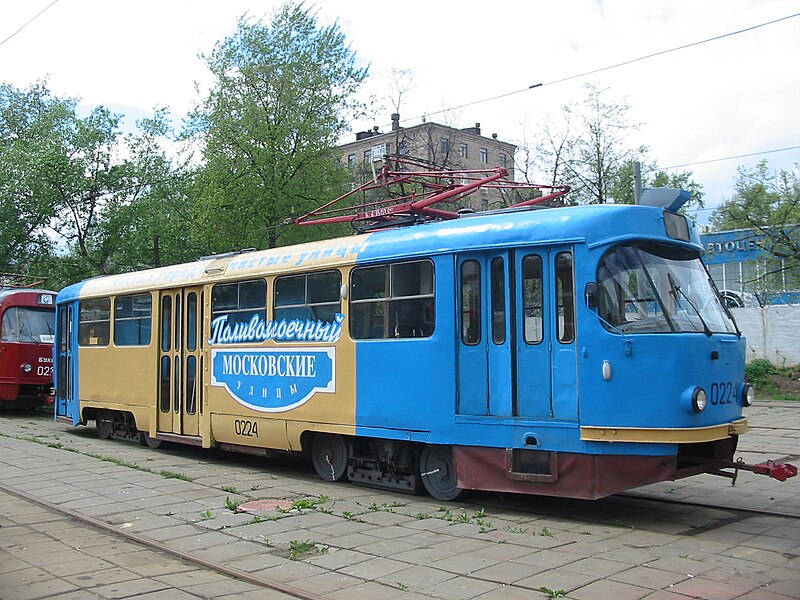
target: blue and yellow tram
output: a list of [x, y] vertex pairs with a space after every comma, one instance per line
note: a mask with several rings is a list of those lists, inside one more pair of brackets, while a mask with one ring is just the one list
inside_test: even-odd
[[700, 262], [703, 250], [693, 224], [678, 213], [652, 206], [604, 205], [484, 213], [302, 245], [210, 257], [198, 262], [88, 280], [63, 289], [57, 298], [56, 417], [75, 426], [95, 420], [100, 436], [136, 436], [151, 447], [167, 441], [267, 455], [275, 450], [307, 453], [320, 477], [410, 491], [425, 489], [439, 499], [453, 499], [465, 488], [597, 499], [632, 487], [730, 467], [739, 435], [748, 430], [742, 409], [752, 403], [753, 391], [744, 380], [745, 342]]

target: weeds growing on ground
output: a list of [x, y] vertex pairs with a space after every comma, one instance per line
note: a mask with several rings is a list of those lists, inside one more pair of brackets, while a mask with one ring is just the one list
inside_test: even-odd
[[158, 476], [159, 475], [165, 478], [177, 479], [189, 482], [193, 482], [193, 479], [185, 474], [171, 471], [162, 470], [158, 472]]

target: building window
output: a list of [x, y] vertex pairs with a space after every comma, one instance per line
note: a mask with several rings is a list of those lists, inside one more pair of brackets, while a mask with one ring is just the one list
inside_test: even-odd
[[434, 331], [434, 270], [432, 261], [423, 260], [354, 269], [351, 275], [350, 292], [350, 328], [352, 337], [356, 339], [372, 339], [430, 337]]
[[347, 164], [348, 168], [354, 168], [356, 164], [356, 155], [354, 154], [349, 154], [347, 158]]
[[507, 157], [505, 153], [500, 153], [499, 158], [499, 164], [502, 168], [507, 166]]
[[459, 149], [459, 154], [460, 158], [467, 159], [468, 157], [468, 146], [469, 145], [461, 143]]
[[445, 155], [449, 154], [450, 148], [450, 140], [447, 138], [441, 138], [440, 142], [441, 154], [447, 156]]
[[403, 155], [407, 155], [408, 153], [408, 146], [406, 140], [402, 140], [398, 142], [398, 154], [402, 156]]
[[488, 150], [484, 148], [480, 148], [480, 163], [485, 164], [489, 163], [488, 162]]
[[146, 346], [150, 344], [151, 332], [152, 301], [150, 293], [136, 295], [122, 296], [115, 298], [114, 323], [114, 343], [118, 346]]

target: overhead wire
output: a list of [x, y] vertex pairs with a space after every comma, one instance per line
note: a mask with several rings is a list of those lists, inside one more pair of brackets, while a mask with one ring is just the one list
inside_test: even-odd
[[54, 0], [44, 8], [31, 18], [18, 29], [16, 31], [0, 42], [0, 47], [18, 34], [45, 12], [60, 0]]
[[737, 155], [705, 160], [662, 167], [660, 167], [660, 170], [674, 169], [723, 161], [745, 158], [787, 151], [800, 149], [800, 145], [787, 147]]
[[[533, 84], [525, 88], [466, 103], [432, 112], [428, 112], [420, 116], [403, 119], [403, 121], [414, 121], [436, 115], [500, 99], [525, 92], [540, 87], [557, 84], [628, 65], [662, 55], [730, 37], [795, 18], [800, 17], [800, 12], [789, 15], [730, 32], [645, 55], [603, 67], [546, 82]], [[661, 167], [662, 170], [673, 169], [716, 162], [800, 149], [800, 145], [789, 147], [745, 154]]]
[[403, 120], [415, 120], [444, 113], [526, 92], [535, 88], [561, 83], [617, 68], [666, 54], [748, 32], [794, 18], [800, 17], [800, 12], [789, 15], [734, 31], [652, 53], [603, 67], [575, 74], [546, 82], [533, 84], [525, 88], [443, 109]]

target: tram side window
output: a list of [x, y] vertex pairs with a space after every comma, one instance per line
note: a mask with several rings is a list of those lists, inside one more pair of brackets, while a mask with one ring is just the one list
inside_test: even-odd
[[248, 323], [255, 315], [259, 315], [262, 319], [266, 319], [266, 281], [262, 279], [226, 284], [219, 284], [214, 286], [212, 292], [212, 320], [223, 315], [227, 317], [226, 323], [231, 326], [237, 323]]
[[429, 337], [433, 334], [435, 317], [434, 274], [433, 262], [426, 260], [371, 267], [355, 268], [351, 274], [350, 293], [350, 329], [353, 339], [373, 339]]
[[528, 255], [523, 258], [522, 266], [523, 274], [523, 287], [524, 339], [527, 344], [540, 344], [543, 339], [543, 279], [542, 258], [538, 255]]
[[461, 330], [462, 343], [469, 345], [477, 345], [481, 339], [481, 286], [480, 263], [474, 260], [466, 260], [461, 265], [461, 296], [460, 300]]
[[122, 296], [115, 298], [114, 323], [114, 344], [118, 346], [147, 346], [151, 342], [152, 300], [150, 294], [137, 294], [139, 295]]
[[110, 298], [97, 298], [99, 299], [85, 300], [80, 302], [79, 307], [79, 316], [78, 337], [80, 346], [108, 346], [110, 339], [110, 323], [111, 303]]
[[282, 277], [277, 278], [274, 283], [275, 305], [275, 321], [285, 319], [290, 320], [295, 319], [312, 321], [333, 322], [337, 313], [341, 312], [341, 275], [339, 271], [329, 271], [325, 272]]
[[555, 263], [556, 269], [556, 287], [558, 314], [557, 333], [559, 342], [569, 343], [575, 340], [575, 312], [573, 266], [572, 254], [567, 252], [557, 254]]
[[491, 264], [491, 287], [490, 292], [492, 316], [492, 341], [496, 344], [503, 344], [506, 340], [506, 320], [505, 301], [506, 297], [505, 280], [505, 270], [503, 258], [493, 258]]

